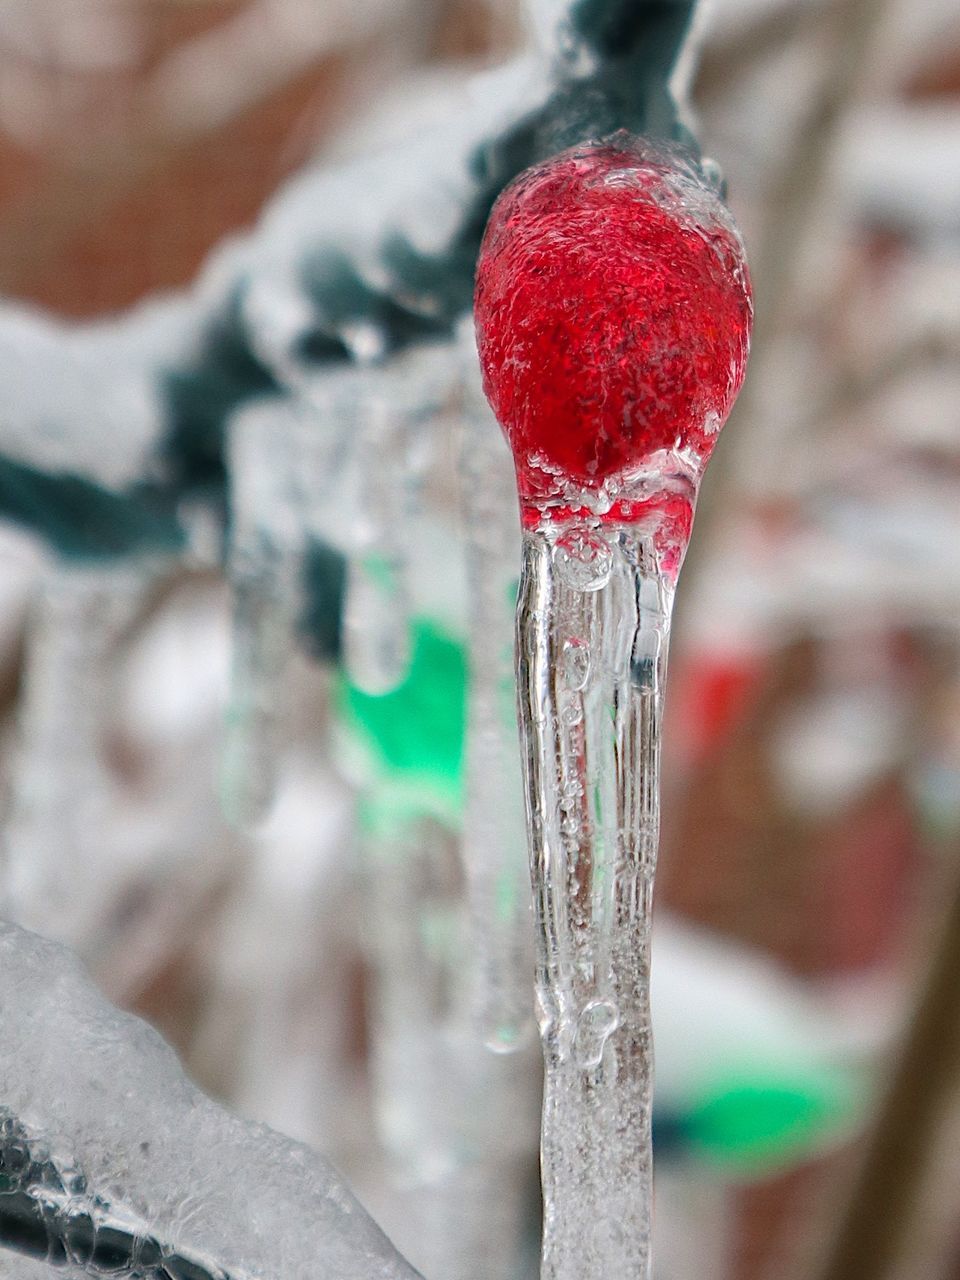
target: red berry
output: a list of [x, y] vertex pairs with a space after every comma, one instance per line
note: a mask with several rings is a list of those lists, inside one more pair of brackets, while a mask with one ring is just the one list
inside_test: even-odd
[[709, 454], [743, 380], [752, 315], [750, 288], [740, 237], [724, 205], [682, 158], [619, 135], [611, 143], [579, 145], [524, 173], [502, 192], [491, 214], [478, 261], [475, 314], [485, 391], [514, 451], [521, 497], [539, 503], [570, 496], [571, 485], [588, 491], [643, 471], [660, 450], [675, 450], [699, 466]]

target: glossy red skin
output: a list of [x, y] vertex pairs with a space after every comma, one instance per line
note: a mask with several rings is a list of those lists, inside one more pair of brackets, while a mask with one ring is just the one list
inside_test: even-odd
[[642, 468], [657, 451], [673, 449], [705, 461], [743, 379], [752, 315], [750, 288], [740, 239], [721, 201], [685, 166], [630, 142], [574, 148], [523, 174], [500, 195], [490, 218], [478, 261], [475, 314], [484, 389], [514, 451], [521, 498], [539, 503], [568, 492], [571, 484], [587, 491]]

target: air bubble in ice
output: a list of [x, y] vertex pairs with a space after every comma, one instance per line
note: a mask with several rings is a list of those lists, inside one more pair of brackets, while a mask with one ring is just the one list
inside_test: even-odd
[[561, 655], [561, 671], [563, 682], [570, 691], [577, 692], [583, 690], [589, 678], [591, 661], [589, 648], [583, 643], [575, 640], [567, 640], [564, 645]]
[[566, 702], [563, 706], [560, 713], [561, 719], [564, 725], [572, 728], [583, 722], [583, 709], [582, 702], [578, 699]]
[[601, 1062], [606, 1042], [620, 1024], [620, 1015], [616, 1005], [611, 1000], [599, 999], [588, 1002], [580, 1013], [574, 1039], [574, 1055], [577, 1063], [582, 1069], [589, 1070], [596, 1068]]
[[609, 581], [612, 565], [612, 552], [610, 546], [598, 532], [582, 525], [575, 525], [564, 533], [555, 543], [553, 555], [554, 563], [558, 576], [565, 585], [578, 591], [598, 591]]

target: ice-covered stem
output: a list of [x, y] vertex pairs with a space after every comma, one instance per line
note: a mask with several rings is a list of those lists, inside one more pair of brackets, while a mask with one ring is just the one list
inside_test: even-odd
[[116, 1280], [132, 1280], [145, 1275], [164, 1280], [236, 1280], [232, 1275], [193, 1253], [165, 1246], [143, 1221], [133, 1219], [122, 1209], [118, 1216], [100, 1195], [88, 1191], [81, 1170], [60, 1168], [42, 1138], [29, 1132], [10, 1111], [0, 1105], [0, 1250], [8, 1249], [49, 1264], [60, 1275], [112, 1276]]
[[652, 1075], [649, 987], [650, 912], [659, 823], [659, 743], [672, 587], [658, 572], [651, 542], [631, 528], [560, 524], [524, 533], [522, 574], [517, 619], [518, 690], [537, 935], [536, 991], [546, 1070], [541, 1152], [544, 1201], [543, 1280], [640, 1280], [649, 1270], [652, 1161], [650, 1124]]
[[172, 1052], [149, 1026], [108, 1006], [68, 951], [8, 924], [0, 925], [0, 1248], [40, 1251], [40, 1228], [27, 1197], [42, 1212], [48, 1259], [61, 1265], [64, 1278], [99, 1274], [89, 1251], [102, 1246], [101, 1272], [124, 1276], [174, 1280], [306, 1280], [328, 1275], [343, 1280], [415, 1280], [416, 1273], [395, 1251], [332, 1168], [314, 1152], [259, 1125], [247, 1124], [203, 1096], [184, 1076]]

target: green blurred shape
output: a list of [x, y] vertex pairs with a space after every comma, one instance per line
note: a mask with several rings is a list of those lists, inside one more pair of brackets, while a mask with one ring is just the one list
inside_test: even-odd
[[746, 1172], [754, 1172], [795, 1159], [819, 1145], [851, 1118], [856, 1092], [851, 1079], [846, 1073], [826, 1071], [788, 1081], [736, 1080], [711, 1093], [693, 1108], [684, 1125], [690, 1142], [703, 1158]]
[[360, 817], [370, 830], [401, 818], [429, 814], [453, 825], [460, 821], [463, 799], [463, 766], [466, 713], [467, 663], [463, 644], [427, 618], [417, 618], [411, 626], [411, 664], [405, 680], [397, 688], [379, 696], [362, 692], [341, 675], [338, 700], [344, 721], [364, 751], [370, 784]]

